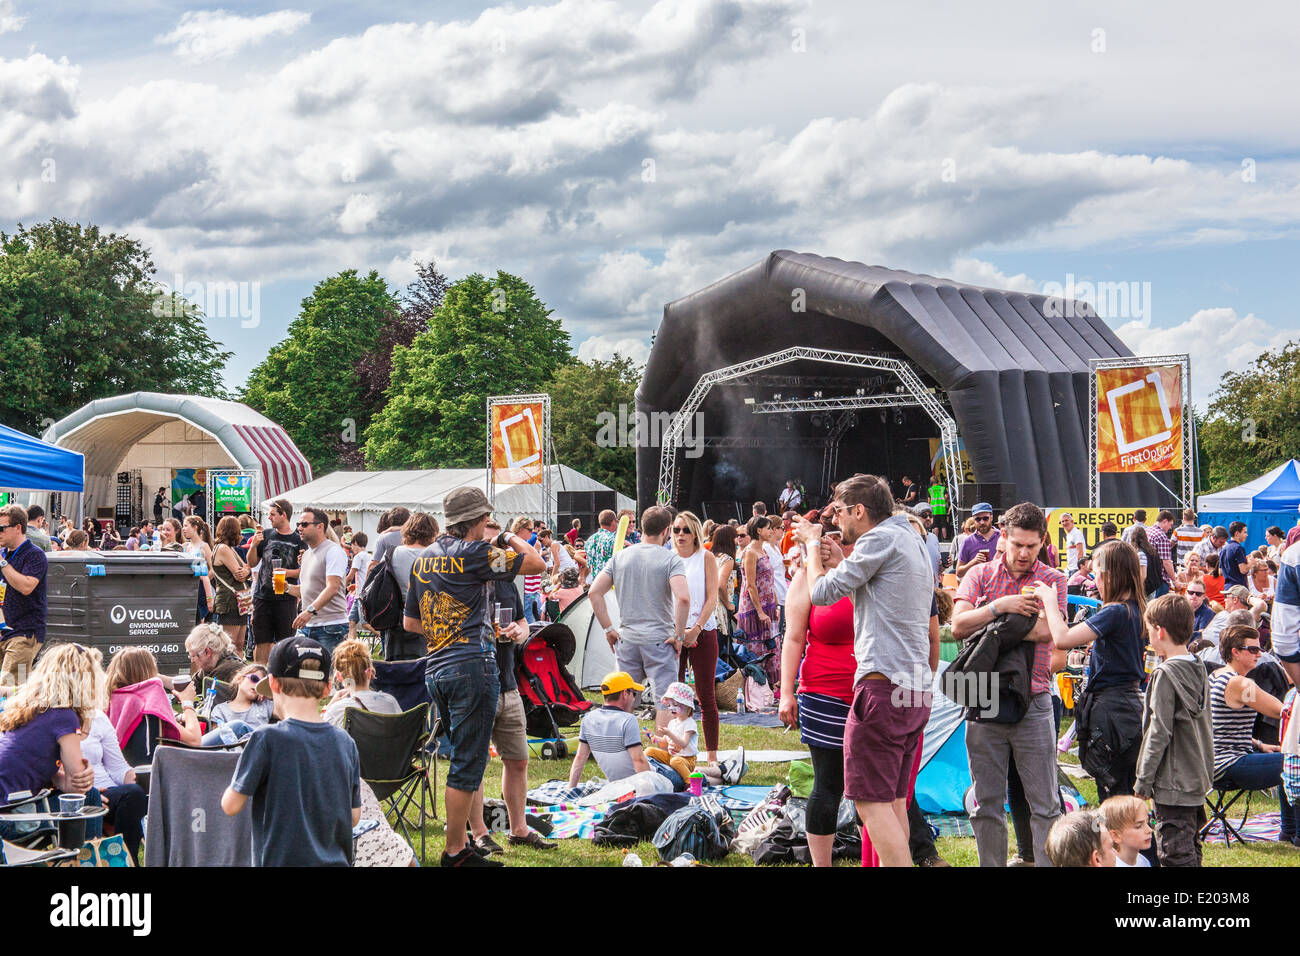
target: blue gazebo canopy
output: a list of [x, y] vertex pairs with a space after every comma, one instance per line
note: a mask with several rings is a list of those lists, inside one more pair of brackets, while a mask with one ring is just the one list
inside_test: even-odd
[[82, 454], [55, 446], [4, 425], [0, 425], [0, 488], [29, 491], [51, 491], [82, 492], [84, 487], [84, 458]]
[[1234, 488], [1200, 496], [1198, 511], [1215, 512], [1295, 512], [1300, 504], [1300, 461], [1291, 459], [1256, 479]]

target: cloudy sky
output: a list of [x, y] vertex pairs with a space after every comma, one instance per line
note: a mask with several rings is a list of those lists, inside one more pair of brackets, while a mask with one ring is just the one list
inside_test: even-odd
[[664, 304], [784, 247], [1011, 289], [1099, 288], [1098, 306], [1135, 352], [1191, 351], [1195, 395], [1202, 406], [1224, 372], [1300, 334], [1292, 287], [1300, 245], [1300, 68], [1294, 54], [1300, 11], [1294, 4], [1099, 3], [1086, 11], [1043, 2], [863, 4], [849, 0], [563, 0], [526, 7], [465, 2], [309, 5], [241, 4], [237, 11], [152, 0], [118, 0], [103, 10], [61, 0], [0, 0], [0, 229], [58, 216], [125, 231], [148, 242], [163, 281], [196, 289], [238, 282], [247, 308], [208, 318], [214, 336], [236, 351], [227, 380], [235, 388], [285, 330], [314, 282], [343, 268], [377, 269], [397, 288], [411, 279], [414, 261], [433, 257], [451, 277], [500, 268], [526, 276], [565, 324], [581, 357], [645, 353]]

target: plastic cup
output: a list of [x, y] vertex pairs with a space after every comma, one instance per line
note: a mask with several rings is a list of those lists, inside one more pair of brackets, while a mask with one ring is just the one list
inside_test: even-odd
[[83, 794], [60, 794], [59, 799], [59, 811], [62, 816], [72, 816], [78, 814], [84, 806], [85, 802], [85, 798]]
[[705, 777], [701, 772], [691, 772], [689, 779], [690, 792], [693, 796], [701, 796]]
[[284, 569], [273, 569], [273, 593], [277, 595], [283, 595], [286, 590], [286, 575]]

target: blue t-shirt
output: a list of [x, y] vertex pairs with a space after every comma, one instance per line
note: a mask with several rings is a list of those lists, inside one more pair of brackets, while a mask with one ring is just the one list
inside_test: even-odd
[[412, 566], [404, 615], [420, 620], [429, 656], [428, 670], [433, 671], [460, 661], [495, 654], [495, 637], [487, 606], [494, 601], [495, 582], [513, 580], [525, 558], [512, 550], [498, 548], [484, 540], [471, 541], [444, 534], [418, 556]]
[[1240, 542], [1230, 540], [1220, 551], [1220, 569], [1225, 579], [1225, 588], [1237, 585], [1246, 586], [1246, 577], [1238, 569], [1239, 565], [1248, 563], [1245, 550]]
[[1202, 631], [1213, 619], [1216, 613], [1207, 602], [1203, 601], [1194, 614], [1194, 631], [1198, 633]]
[[28, 595], [23, 595], [12, 584], [7, 587], [3, 603], [3, 614], [6, 626], [11, 628], [18, 634], [33, 634], [41, 644], [45, 640], [47, 611], [46, 580], [48, 562], [45, 552], [28, 540], [24, 540], [12, 553], [0, 548], [0, 553], [18, 573], [38, 579], [37, 587]]
[[9, 795], [25, 791], [36, 792], [51, 785], [57, 771], [56, 763], [60, 757], [59, 737], [78, 732], [82, 723], [72, 708], [52, 708], [38, 714], [26, 724], [16, 730], [0, 732], [0, 800], [7, 800]]
[[1099, 636], [1093, 644], [1090, 660], [1088, 688], [1097, 690], [1133, 681], [1145, 684], [1145, 644], [1140, 610], [1135, 602], [1124, 604], [1106, 604], [1084, 622]]
[[328, 723], [305, 722], [292, 718], [258, 728], [247, 738], [230, 786], [237, 792], [251, 797], [255, 865], [267, 867], [300, 866], [351, 866], [353, 857], [352, 809], [361, 807], [358, 751], [352, 739], [340, 729]]

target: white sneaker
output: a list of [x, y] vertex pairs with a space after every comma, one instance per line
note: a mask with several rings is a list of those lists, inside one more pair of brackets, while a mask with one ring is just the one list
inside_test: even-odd
[[736, 756], [721, 763], [723, 785], [734, 785], [739, 783], [748, 769], [745, 759], [745, 752], [742, 744], [737, 750]]

